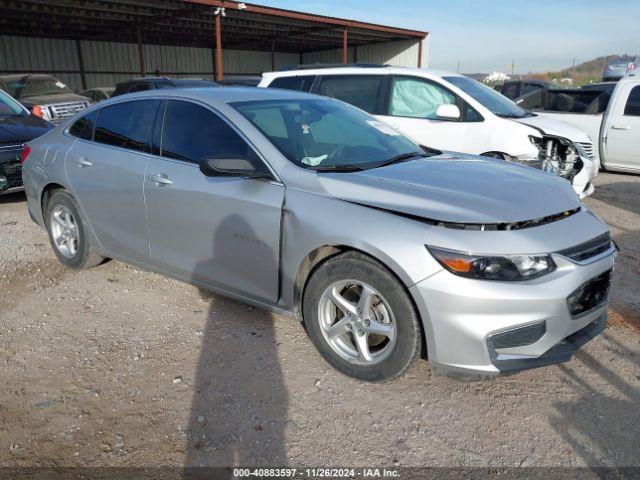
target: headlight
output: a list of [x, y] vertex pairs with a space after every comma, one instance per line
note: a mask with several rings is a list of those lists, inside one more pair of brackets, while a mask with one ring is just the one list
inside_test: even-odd
[[429, 251], [438, 262], [446, 269], [452, 273], [464, 277], [487, 280], [506, 281], [523, 281], [539, 277], [555, 270], [556, 266], [550, 255], [507, 255], [503, 256], [479, 255], [431, 247], [427, 247]]

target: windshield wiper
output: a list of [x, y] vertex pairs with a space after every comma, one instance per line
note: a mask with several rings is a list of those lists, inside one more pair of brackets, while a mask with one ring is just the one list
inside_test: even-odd
[[411, 152], [398, 155], [391, 158], [382, 162], [376, 164], [371, 168], [377, 168], [390, 165], [392, 164], [399, 163], [409, 160], [413, 158], [422, 158], [431, 156], [433, 155], [423, 152], [415, 151], [417, 152]]
[[312, 169], [319, 172], [353, 172], [366, 170], [361, 166], [353, 164], [347, 164], [345, 165], [336, 165], [316, 166]]

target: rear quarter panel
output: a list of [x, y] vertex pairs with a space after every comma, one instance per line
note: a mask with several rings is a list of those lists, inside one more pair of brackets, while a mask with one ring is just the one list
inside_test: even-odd
[[42, 193], [49, 184], [57, 184], [68, 188], [65, 162], [67, 153], [76, 141], [72, 137], [64, 136], [62, 127], [58, 127], [43, 136], [28, 143], [31, 151], [23, 166], [23, 179], [27, 196], [29, 211], [34, 221], [45, 228], [44, 216], [42, 210]]

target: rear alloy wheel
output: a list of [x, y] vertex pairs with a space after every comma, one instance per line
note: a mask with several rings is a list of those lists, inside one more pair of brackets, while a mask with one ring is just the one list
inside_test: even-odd
[[359, 379], [373, 382], [390, 380], [404, 373], [420, 355], [422, 344], [422, 337], [414, 307], [401, 283], [384, 267], [374, 260], [355, 251], [336, 256], [323, 264], [312, 274], [305, 290], [303, 306], [304, 320], [311, 339], [325, 359], [340, 372]]
[[99, 264], [105, 259], [95, 251], [87, 234], [87, 229], [74, 200], [67, 192], [60, 190], [52, 194], [48, 202], [45, 218], [51, 244], [58, 259], [66, 266], [78, 269], [91, 267]]
[[77, 254], [79, 243], [79, 230], [77, 220], [69, 208], [64, 205], [57, 205], [52, 211], [50, 216], [51, 234], [54, 246], [60, 254], [66, 258], [71, 259]]

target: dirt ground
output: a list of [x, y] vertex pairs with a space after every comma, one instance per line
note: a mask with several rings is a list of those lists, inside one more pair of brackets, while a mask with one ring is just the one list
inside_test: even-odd
[[311, 466], [640, 466], [640, 415], [640, 176], [602, 173], [598, 178], [596, 192], [586, 203], [608, 223], [622, 250], [616, 269], [609, 328], [577, 354], [569, 363], [479, 382], [459, 381], [435, 374], [425, 361], [403, 378], [385, 385], [362, 384], [334, 372], [318, 355], [299, 324], [215, 295], [204, 294], [194, 287], [114, 261], [80, 273], [64, 269], [54, 257], [44, 231], [30, 221], [23, 194], [0, 197], [0, 466], [274, 465]]

